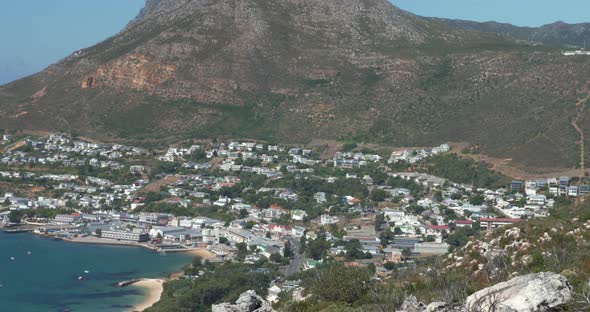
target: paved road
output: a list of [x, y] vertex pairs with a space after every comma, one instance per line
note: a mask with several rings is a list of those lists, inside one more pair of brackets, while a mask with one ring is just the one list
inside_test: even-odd
[[299, 271], [303, 264], [304, 258], [299, 252], [300, 248], [300, 243], [298, 239], [294, 238], [290, 238], [289, 240], [291, 243], [292, 250], [294, 255], [290, 261], [289, 265], [281, 267], [281, 272], [287, 277], [291, 276]]

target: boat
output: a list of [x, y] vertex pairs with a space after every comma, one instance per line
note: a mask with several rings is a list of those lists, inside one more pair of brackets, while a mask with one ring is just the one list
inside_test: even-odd
[[27, 255], [31, 255], [32, 254], [31, 251], [27, 251]]
[[16, 259], [13, 257], [9, 258], [14, 261]]
[[86, 274], [89, 274], [91, 272], [88, 270], [84, 270], [85, 275]]

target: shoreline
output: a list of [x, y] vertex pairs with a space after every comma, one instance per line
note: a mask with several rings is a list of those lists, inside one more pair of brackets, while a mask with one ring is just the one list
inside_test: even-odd
[[137, 303], [132, 306], [127, 312], [140, 312], [145, 310], [157, 303], [160, 299], [164, 289], [163, 286], [166, 280], [162, 279], [142, 279], [128, 286], [130, 287], [136, 287], [144, 289], [145, 293], [144, 295], [144, 299]]
[[157, 247], [148, 245], [147, 244], [139, 243], [128, 241], [122, 241], [93, 237], [87, 237], [67, 238], [53, 237], [50, 235], [42, 235], [49, 238], [53, 238], [67, 242], [73, 243], [86, 244], [104, 245], [119, 246], [136, 247], [140, 247], [155, 251], [159, 251]]
[[[188, 263], [179, 271], [170, 272], [163, 277], [157, 278], [141, 278], [134, 282], [123, 287], [137, 287], [143, 289], [145, 292], [141, 301], [133, 305], [127, 312], [140, 312], [145, 310], [157, 303], [159, 301], [164, 290], [164, 284], [169, 281], [181, 278], [184, 274], [184, 269], [188, 268], [192, 264]], [[104, 245], [130, 247], [140, 247], [148, 249], [152, 251], [158, 252], [159, 248], [155, 246], [151, 246], [147, 244], [134, 242], [113, 240], [95, 237], [91, 236], [71, 238], [56, 237], [46, 234], [32, 233], [47, 238], [52, 238], [70, 243]], [[206, 248], [193, 248], [189, 249], [180, 249], [164, 250], [165, 252], [178, 253], [186, 253], [194, 256], [198, 256], [205, 260], [217, 259], [217, 256]]]
[[[164, 284], [169, 281], [180, 279], [184, 274], [184, 270], [192, 265], [189, 263], [183, 267], [181, 271], [171, 272], [165, 278], [151, 279], [142, 279], [128, 286], [135, 286], [147, 289], [147, 293], [144, 300], [134, 305], [128, 312], [141, 312], [157, 303], [159, 301], [164, 290]], [[216, 258], [216, 255], [206, 249], [193, 249], [191, 250], [183, 251], [195, 256], [199, 256], [204, 260]]]

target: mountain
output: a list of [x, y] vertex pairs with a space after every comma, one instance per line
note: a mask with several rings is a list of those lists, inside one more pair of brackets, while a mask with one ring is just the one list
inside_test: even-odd
[[489, 22], [478, 22], [462, 20], [442, 19], [435, 19], [444, 23], [453, 28], [484, 32], [495, 33], [511, 38], [524, 41], [555, 45], [564, 45], [581, 48], [590, 47], [590, 23], [569, 24], [561, 21], [539, 27], [520, 27], [505, 23]]
[[0, 126], [4, 128], [44, 129], [70, 131], [107, 140], [142, 142], [146, 144], [169, 143], [190, 138], [248, 138], [297, 143], [307, 142], [315, 138], [362, 141], [402, 146], [430, 145], [450, 141], [465, 141], [478, 145], [484, 154], [507, 158], [531, 166], [572, 167], [580, 162], [580, 138], [590, 122], [582, 100], [588, 93], [590, 58], [561, 56], [559, 49], [518, 43], [495, 34], [454, 29], [440, 21], [419, 17], [399, 9], [386, 0], [149, 0], [137, 18], [118, 34], [94, 46], [79, 51], [37, 74], [0, 87]]

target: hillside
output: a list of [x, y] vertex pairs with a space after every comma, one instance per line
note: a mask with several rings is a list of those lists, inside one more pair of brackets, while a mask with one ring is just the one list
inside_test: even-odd
[[77, 52], [36, 75], [0, 87], [0, 127], [12, 128], [75, 131], [84, 135], [109, 140], [155, 143], [168, 143], [191, 138], [248, 138], [304, 144], [314, 138], [361, 141], [400, 146], [420, 146], [438, 144], [445, 141], [465, 141], [480, 145], [483, 153], [498, 157], [512, 158], [515, 162], [538, 167], [574, 167], [580, 163], [580, 135], [572, 124], [574, 117], [584, 133], [590, 121], [582, 103], [578, 114], [575, 103], [587, 95], [590, 58], [561, 56], [559, 51], [549, 47], [521, 44], [493, 34], [453, 29], [441, 22], [419, 17], [394, 7], [386, 0], [286, 0], [268, 1], [148, 0], [145, 9], [120, 33], [94, 46]]
[[[448, 238], [462, 241], [461, 245], [450, 253], [434, 259], [417, 260], [416, 266], [396, 270], [393, 277], [383, 279], [371, 287], [357, 288], [358, 294], [351, 301], [346, 301], [345, 292], [347, 283], [363, 285], [357, 281], [350, 282], [351, 279], [361, 279], [353, 273], [362, 269], [333, 267], [327, 270], [302, 274], [306, 284], [308, 298], [304, 301], [297, 298], [287, 299], [278, 306], [278, 311], [450, 311], [587, 311], [590, 307], [590, 261], [588, 257], [590, 246], [590, 205], [586, 203], [575, 203], [564, 200], [554, 208], [550, 217], [525, 220], [514, 225], [502, 227], [492, 231], [478, 233], [468, 229], [458, 230]], [[483, 289], [493, 290], [488, 292], [490, 304], [509, 303], [514, 309], [468, 307], [473, 302], [474, 294], [481, 294]], [[561, 300], [559, 293], [567, 289], [567, 300]], [[340, 294], [333, 297], [326, 296], [327, 290]], [[329, 270], [338, 270], [337, 274], [331, 274]], [[562, 285], [554, 279], [560, 278]], [[332, 282], [340, 277], [339, 283]], [[506, 282], [512, 286], [507, 288]], [[427, 303], [420, 306], [419, 302]], [[489, 288], [495, 285], [499, 288]], [[495, 294], [503, 292], [502, 296]], [[538, 307], [534, 304], [537, 299]]]
[[462, 20], [442, 19], [435, 19], [442, 22], [453, 28], [484, 32], [494, 33], [511, 38], [525, 41], [553, 45], [564, 45], [581, 48], [590, 47], [590, 23], [569, 24], [561, 21], [544, 25], [540, 27], [520, 27], [505, 23], [491, 22], [478, 22]]

